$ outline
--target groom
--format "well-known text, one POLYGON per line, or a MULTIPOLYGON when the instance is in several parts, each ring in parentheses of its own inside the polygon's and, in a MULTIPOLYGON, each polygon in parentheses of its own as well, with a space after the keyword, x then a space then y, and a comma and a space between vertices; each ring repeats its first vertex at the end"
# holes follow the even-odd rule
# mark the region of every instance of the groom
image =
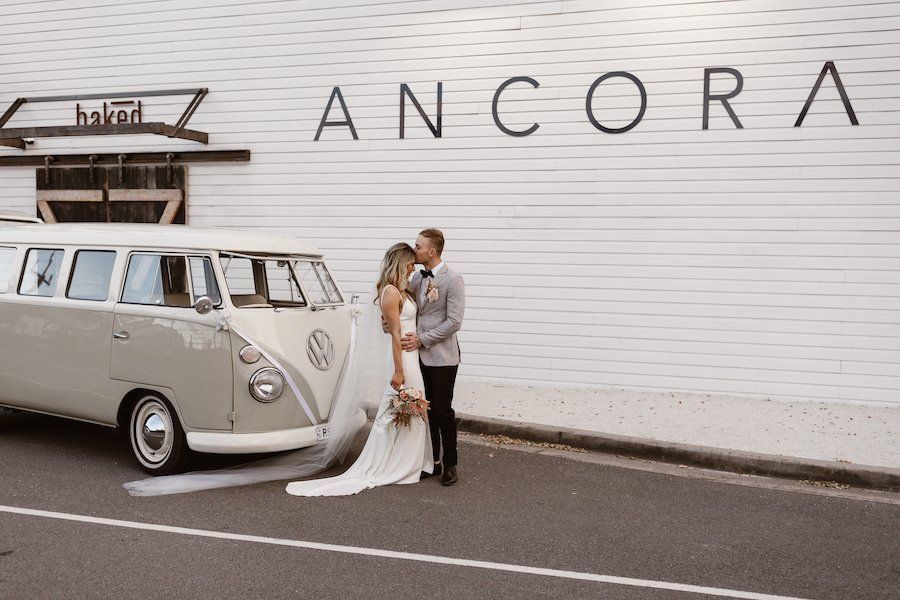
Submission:
POLYGON ((430 401, 429 420, 435 466, 434 475, 441 475, 441 483, 448 487, 458 482, 457 465, 457 428, 452 404, 455 381, 460 360, 460 352, 456 332, 460 329, 465 309, 465 290, 463 278, 443 263, 441 256, 444 246, 444 236, 439 229, 425 229, 418 235, 415 246, 416 262, 426 267, 414 274, 410 286, 418 306, 417 332, 404 335, 402 346, 405 351, 419 349, 420 365, 423 376, 426 398, 430 401), (441 448, 443 448, 443 470, 441 463, 441 448))

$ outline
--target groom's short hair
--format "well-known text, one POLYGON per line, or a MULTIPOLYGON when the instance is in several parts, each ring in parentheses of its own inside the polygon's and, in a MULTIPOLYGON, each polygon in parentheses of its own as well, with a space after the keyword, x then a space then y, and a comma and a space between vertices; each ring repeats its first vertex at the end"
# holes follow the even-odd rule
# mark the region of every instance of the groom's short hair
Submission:
POLYGON ((429 228, 420 232, 420 235, 428 239, 436 251, 438 255, 441 255, 443 250, 445 241, 443 233, 439 229, 433 228, 429 228))

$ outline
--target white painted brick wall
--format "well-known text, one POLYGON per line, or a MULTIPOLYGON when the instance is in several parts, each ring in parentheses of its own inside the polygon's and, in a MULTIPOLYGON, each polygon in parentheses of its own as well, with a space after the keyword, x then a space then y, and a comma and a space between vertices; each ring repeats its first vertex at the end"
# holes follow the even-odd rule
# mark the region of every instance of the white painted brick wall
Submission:
MULTIPOLYGON (((254 160, 246 164, 191 165, 189 180, 190 224, 259 229, 305 237, 325 250, 346 290, 362 291, 386 246, 427 226, 442 227, 448 238, 446 258, 467 280, 469 298, 463 338, 464 376, 535 382, 703 391, 782 398, 900 402, 900 4, 832 0, 693 2, 654 0, 520 2, 450 1, 388 2, 353 0, 248 2, 236 0, 157 1, 6 1, 0 26, 0 101, 5 109, 16 97, 206 86, 211 90, 190 126, 210 133, 210 149, 251 148, 254 160), (638 76, 646 88, 649 102, 643 121, 630 132, 616 136, 594 130, 585 114, 585 94, 598 75, 622 69, 638 76), (711 104, 710 130, 701 130, 704 67, 739 68, 745 88, 731 103, 745 127, 737 131, 719 103, 711 104), (443 82, 443 137, 435 140, 410 104, 405 139, 398 139, 399 85, 407 82, 433 120, 436 82, 443 82), (852 128, 829 76, 801 128, 792 127, 825 61, 835 61, 861 125, 852 128), (340 86, 361 139, 354 141, 346 128, 326 128, 319 142, 312 141, 333 86, 340 86), (539 131, 524 139, 503 135, 492 122, 491 101, 498 84, 513 76, 532 76, 541 86, 513 85, 502 95, 501 114, 505 125, 519 130, 539 122, 539 131)), ((147 136, 39 139, 28 154, 198 149, 202 144, 147 136)), ((633 85, 615 78, 599 88, 592 106, 605 124, 621 127, 637 113, 633 85)), ((34 168, 2 168, 0 172, 0 207, 34 212, 34 168)), ((25 105, 7 126, 74 124, 74 103, 25 105)), ((189 97, 145 99, 143 120, 175 122, 189 97)), ((716 75, 712 92, 730 91, 733 79, 716 75)), ((22 153, 0 148, 0 157, 22 153)))

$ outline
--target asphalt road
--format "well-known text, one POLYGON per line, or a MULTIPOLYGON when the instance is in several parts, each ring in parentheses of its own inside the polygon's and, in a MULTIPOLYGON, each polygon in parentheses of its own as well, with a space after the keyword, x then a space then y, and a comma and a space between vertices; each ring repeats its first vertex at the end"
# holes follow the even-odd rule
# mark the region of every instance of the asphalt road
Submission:
POLYGON ((348 498, 297 498, 284 493, 284 482, 163 497, 130 497, 121 483, 142 477, 121 438, 108 429, 41 416, 0 413, 0 598, 367 598, 541 598, 676 599, 717 597, 671 589, 677 583, 800 598, 897 598, 900 587, 900 500, 896 495, 856 493, 581 454, 560 452, 538 453, 468 438, 460 447, 460 484, 447 489, 431 478, 412 486, 379 487, 348 498), (342 551, 280 545, 269 540, 219 539, 201 535, 137 529, 116 523, 100 524, 10 512, 10 507, 218 532, 347 546, 342 551), (594 581, 435 562, 429 557, 464 559, 625 578, 628 582, 594 581), (428 555, 413 561, 366 553, 373 549, 428 555))

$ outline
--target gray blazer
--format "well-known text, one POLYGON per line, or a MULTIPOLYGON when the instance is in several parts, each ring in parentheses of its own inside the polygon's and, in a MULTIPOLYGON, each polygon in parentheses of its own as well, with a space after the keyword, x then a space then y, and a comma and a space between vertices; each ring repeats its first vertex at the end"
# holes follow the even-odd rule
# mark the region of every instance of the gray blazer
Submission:
POLYGON ((433 284, 438 289, 438 299, 432 302, 425 297, 426 287, 420 272, 416 271, 409 285, 414 294, 418 309, 417 332, 422 345, 419 351, 420 360, 427 366, 455 366, 460 364, 460 352, 457 335, 462 323, 465 309, 465 284, 461 276, 445 264, 433 279, 433 284))

